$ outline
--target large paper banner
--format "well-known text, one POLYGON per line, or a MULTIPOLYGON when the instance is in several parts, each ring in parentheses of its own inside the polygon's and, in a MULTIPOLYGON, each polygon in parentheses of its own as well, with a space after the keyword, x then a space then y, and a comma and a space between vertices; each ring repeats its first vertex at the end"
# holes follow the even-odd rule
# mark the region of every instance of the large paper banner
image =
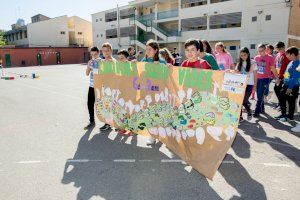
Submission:
POLYGON ((97 116, 102 121, 110 124, 113 126, 138 133, 148 133, 165 144, 170 149, 199 172, 208 178, 212 179, 214 175, 231 145, 235 137, 246 85, 246 76, 218 71, 194 69, 190 68, 174 67, 170 68, 163 64, 120 62, 115 63, 109 62, 99 62, 99 70, 94 71, 97 116))

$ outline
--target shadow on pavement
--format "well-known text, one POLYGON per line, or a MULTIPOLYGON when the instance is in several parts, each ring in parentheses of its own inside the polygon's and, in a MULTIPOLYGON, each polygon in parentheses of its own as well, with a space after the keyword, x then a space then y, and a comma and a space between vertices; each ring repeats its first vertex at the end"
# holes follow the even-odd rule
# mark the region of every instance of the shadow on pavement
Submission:
MULTIPOLYGON (((295 163, 299 168, 300 166, 300 150, 292 145, 288 143, 277 137, 268 137, 266 132, 256 120, 256 123, 251 123, 247 121, 244 121, 239 127, 240 129, 244 131, 245 134, 250 136, 255 141, 261 143, 267 143, 272 148, 285 156, 286 157, 280 157, 278 158, 282 160, 287 158, 288 159, 295 163)), ((261 117, 260 116, 259 121, 263 121, 266 120, 261 117)), ((270 119, 270 123, 272 123, 276 124, 276 122, 272 122, 270 119)), ((280 125, 273 125, 276 127, 282 126, 280 125)), ((281 124, 278 121, 277 124, 281 124)), ((266 121, 269 122, 269 120, 266 121)), ((287 133, 282 133, 285 134, 287 133)))
POLYGON ((76 153, 72 159, 74 160, 87 159, 96 161, 94 162, 66 162, 61 182, 64 184, 74 183, 75 187, 80 188, 76 199, 85 200, 90 199, 94 196, 98 196, 110 200, 126 199, 147 200, 179 199, 181 200, 200 199, 221 200, 221 198, 209 185, 207 180, 193 169, 190 173, 186 171, 181 163, 162 163, 160 159, 167 159, 169 158, 157 149, 161 146, 157 145, 152 148, 144 148, 136 146, 136 139, 133 138, 133 144, 126 144, 124 139, 118 136, 114 140, 108 139, 108 132, 95 135, 89 140, 91 132, 87 131, 80 140, 78 146, 76 153), (128 163, 122 162, 113 162, 114 159, 134 159, 137 161, 128 163), (141 160, 152 160, 149 162, 141 162, 141 160), (96 160, 103 160, 98 162, 96 160))

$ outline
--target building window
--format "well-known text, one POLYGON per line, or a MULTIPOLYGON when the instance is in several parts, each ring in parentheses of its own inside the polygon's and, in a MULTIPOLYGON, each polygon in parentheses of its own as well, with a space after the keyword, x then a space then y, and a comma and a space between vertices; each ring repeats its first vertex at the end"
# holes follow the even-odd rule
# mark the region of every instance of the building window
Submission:
POLYGON ((78 32, 78 35, 82 35, 82 32, 78 32))
POLYGON ((236 13, 230 13, 226 14, 214 15, 210 17, 210 29, 215 29, 228 28, 241 27, 242 15, 241 11, 236 13))
POLYGON ((98 22, 98 19, 96 19, 96 22, 98 22))
POLYGON ((205 5, 207 4, 207 0, 181 0, 181 8, 186 8, 198 6, 205 5))
POLYGON ((229 1, 231 0, 211 0, 211 3, 217 3, 229 1))
POLYGON ((135 27, 133 26, 129 26, 131 27, 124 27, 120 28, 120 37, 128 37, 132 35, 135 35, 135 27))
POLYGON ((194 18, 182 19, 181 22, 181 30, 184 31, 189 31, 202 30, 206 30, 207 28, 207 17, 196 17, 198 18, 194 18))
POLYGON ((117 38, 117 29, 108 29, 110 30, 106 30, 106 39, 117 38))
POLYGON ((27 38, 27 31, 25 29, 24 33, 24 37, 27 38))
POLYGON ((100 21, 102 21, 102 18, 100 18, 100 21))
POLYGON ((61 31, 60 33, 61 35, 65 35, 65 31, 61 31))
POLYGON ((257 20, 257 16, 253 16, 252 18, 252 22, 256 22, 257 20))
POLYGON ((18 33, 16 33, 16 40, 18 40, 18 33))
POLYGON ((266 15, 266 21, 270 21, 271 19, 271 15, 266 15))
POLYGON ((107 22, 116 21, 117 19, 117 11, 116 11, 109 13, 105 13, 105 21, 107 22))
POLYGON ((20 34, 20 39, 23 39, 23 35, 21 31, 20 34))
POLYGON ((229 50, 233 51, 236 50, 236 46, 231 46, 230 45, 229 50))
POLYGON ((98 38, 99 37, 98 33, 96 37, 98 38))
MULTIPOLYGON (((124 19, 134 17, 135 15, 135 9, 133 8, 130 8, 126 9, 120 10, 120 19, 124 19)), ((150 11, 151 13, 151 10, 150 11)))
POLYGON ((256 49, 256 45, 255 44, 251 44, 250 47, 250 49, 256 49))

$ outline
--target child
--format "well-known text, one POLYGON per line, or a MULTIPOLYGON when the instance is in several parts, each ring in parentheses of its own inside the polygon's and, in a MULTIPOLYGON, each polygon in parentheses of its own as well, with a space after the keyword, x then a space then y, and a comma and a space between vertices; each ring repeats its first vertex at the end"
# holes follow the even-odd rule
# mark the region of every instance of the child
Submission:
POLYGON ((134 47, 130 46, 130 48, 129 46, 127 50, 129 54, 128 58, 128 61, 136 61, 137 59, 135 55, 135 51, 134 47))
POLYGON ((146 54, 144 58, 140 61, 143 62, 158 63, 167 64, 166 61, 160 58, 159 57, 159 45, 157 41, 150 39, 146 44, 146 54))
POLYGON ((97 70, 98 68, 98 62, 102 60, 101 59, 99 56, 99 49, 96 47, 92 47, 91 50, 90 54, 92 58, 88 63, 86 70, 86 76, 90 76, 90 81, 88 93, 88 100, 87 102, 89 114, 89 118, 90 123, 83 129, 87 130, 92 128, 95 127, 94 110, 95 99, 94 86, 94 70, 97 70))
MULTIPOLYGON (((213 70, 219 70, 219 67, 216 61, 214 56, 212 54, 205 52, 204 44, 206 43, 202 42, 202 40, 199 40, 200 45, 200 50, 199 57, 204 60, 208 62, 212 69, 213 70), (202 49, 201 47, 202 45, 203 47, 202 49)), ((205 40, 204 40, 204 41, 208 42, 205 40)), ((208 48, 207 46, 206 48, 208 48)), ((211 49, 210 50, 211 52, 211 49)))
POLYGON ((257 97, 257 101, 254 115, 252 115, 256 118, 259 117, 260 113, 264 113, 265 112, 264 103, 264 95, 266 91, 267 90, 272 77, 274 75, 276 83, 277 85, 279 81, 277 72, 274 65, 274 61, 273 57, 267 54, 266 51, 266 47, 264 44, 260 44, 257 49, 258 53, 258 54, 254 59, 257 65, 257 71, 256 69, 257 79, 257 91, 256 89, 257 97), (273 71, 273 75, 272 74, 273 71))
POLYGON ((281 114, 280 116, 274 118, 281 120, 280 121, 294 120, 294 114, 295 110, 296 100, 297 99, 299 94, 300 78, 300 73, 297 68, 300 68, 299 53, 299 52, 298 48, 293 46, 294 47, 291 47, 286 50, 286 54, 287 58, 291 61, 288 65, 288 66, 284 75, 282 90, 281 89, 279 101, 281 110, 281 114), (287 116, 286 113, 286 105, 288 101, 289 110, 289 114, 287 116))
MULTIPOLYGON (((275 58, 275 65, 276 69, 279 74, 280 84, 274 86, 274 91, 279 102, 280 95, 280 91, 282 90, 283 81, 285 72, 288 65, 290 61, 289 60, 286 55, 285 50, 285 43, 283 42, 277 42, 275 46, 278 52, 275 58)), ((279 103, 278 104, 276 107, 276 108, 280 106, 279 103)))
POLYGON ((274 46, 272 44, 268 44, 267 46, 266 44, 266 53, 271 56, 274 57, 274 46))
POLYGON ((211 67, 208 63, 208 62, 198 57, 200 51, 203 52, 203 45, 198 40, 194 39, 190 39, 185 42, 185 54, 187 58, 182 64, 181 66, 183 67, 187 67, 203 69, 211 69, 211 67))
POLYGON ((175 47, 174 47, 172 55, 175 60, 175 62, 174 66, 180 66, 180 61, 181 57, 179 53, 177 48, 175 47))
POLYGON ((118 51, 117 56, 118 54, 118 61, 123 62, 125 62, 130 61, 128 59, 130 55, 129 56, 129 52, 125 49, 118 51))
POLYGON ((159 54, 160 52, 161 58, 163 58, 167 63, 168 64, 169 64, 173 66, 174 66, 175 62, 175 60, 170 52, 167 48, 162 48, 164 49, 160 49, 159 54))
POLYGON ((219 42, 215 45, 215 49, 217 54, 215 55, 217 63, 218 63, 220 70, 227 70, 234 69, 235 66, 234 65, 232 57, 225 49, 225 47, 223 43, 221 42, 219 42))
MULTIPOLYGON (((146 44, 146 53, 145 57, 141 60, 141 62, 145 62, 156 63, 167 64, 165 60, 159 58, 159 45, 157 41, 150 39, 146 44)), ((152 137, 150 136, 147 141, 147 145, 150 145, 155 144, 156 140, 152 137)))
POLYGON ((207 54, 211 54, 215 59, 215 53, 211 47, 210 43, 206 40, 204 39, 202 39, 201 42, 202 43, 204 48, 204 52, 209 53, 207 54))
MULTIPOLYGON (((103 43, 102 48, 103 57, 104 57, 103 61, 107 61, 116 62, 116 59, 112 57, 112 47, 110 43, 103 43)), ((111 129, 110 125, 108 124, 104 124, 100 129, 100 131, 105 131, 111 129)))
POLYGON ((112 47, 110 43, 103 43, 102 47, 102 51, 104 59, 103 61, 112 61, 116 62, 116 59, 112 57, 112 47))
MULTIPOLYGON (((248 48, 245 47, 240 50, 240 58, 238 63, 236 67, 236 71, 239 73, 244 74, 248 76, 248 80, 244 98, 243 102, 243 106, 246 108, 247 112, 247 120, 250 120, 252 115, 251 111, 250 106, 249 98, 252 92, 252 90, 256 90, 257 81, 256 72, 257 68, 256 64, 253 59, 252 61, 250 58, 250 53, 248 48)), ((243 121, 242 112, 241 110, 240 118, 240 122, 243 121)))

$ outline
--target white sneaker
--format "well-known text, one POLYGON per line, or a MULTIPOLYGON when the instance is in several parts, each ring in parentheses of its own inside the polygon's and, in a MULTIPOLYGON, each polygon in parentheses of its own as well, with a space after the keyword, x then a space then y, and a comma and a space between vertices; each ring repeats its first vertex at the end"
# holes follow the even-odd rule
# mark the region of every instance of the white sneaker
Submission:
POLYGON ((300 124, 298 124, 293 128, 290 130, 294 132, 300 133, 300 124))
POLYGON ((152 137, 149 137, 146 143, 147 145, 151 145, 155 144, 156 141, 157 140, 152 137))

